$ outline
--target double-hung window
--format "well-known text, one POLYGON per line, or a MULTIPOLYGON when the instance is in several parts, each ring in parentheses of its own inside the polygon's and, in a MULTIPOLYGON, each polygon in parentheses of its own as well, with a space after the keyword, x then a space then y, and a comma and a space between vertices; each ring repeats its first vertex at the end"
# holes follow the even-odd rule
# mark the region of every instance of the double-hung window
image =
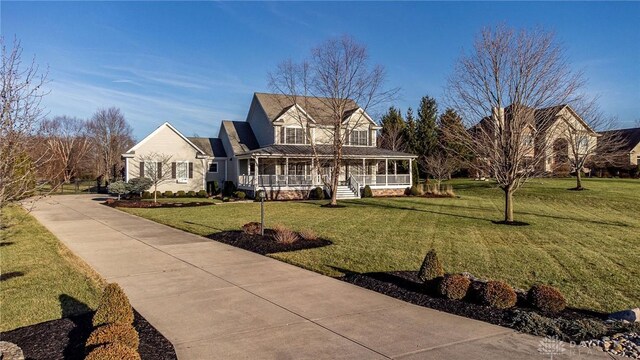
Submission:
POLYGON ((366 130, 355 130, 351 132, 349 144, 351 145, 360 146, 367 146, 368 144, 368 131, 366 130))
POLYGON ((186 161, 179 161, 181 162, 176 162, 176 178, 178 183, 187 183, 188 181, 188 162, 186 161))
POLYGON ((210 162, 209 165, 208 172, 213 173, 217 173, 218 171, 218 163, 216 162, 210 162))
POLYGON ((304 128, 294 127, 286 127, 282 129, 284 136, 280 139, 286 144, 306 144, 306 138, 304 128))

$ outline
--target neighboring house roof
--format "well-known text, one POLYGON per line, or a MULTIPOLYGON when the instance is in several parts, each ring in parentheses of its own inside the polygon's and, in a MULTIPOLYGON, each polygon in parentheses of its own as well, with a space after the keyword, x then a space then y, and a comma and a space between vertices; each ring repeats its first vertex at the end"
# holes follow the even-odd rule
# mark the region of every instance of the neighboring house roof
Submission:
POLYGON ((222 126, 225 130, 232 148, 234 154, 239 154, 259 148, 259 145, 249 123, 248 122, 232 121, 223 121, 222 126))
MULTIPOLYGON (((540 129, 543 124, 547 126, 551 125, 548 121, 556 117, 566 107, 583 126, 588 131, 596 135, 596 133, 571 107, 566 104, 561 104, 544 108, 534 109, 527 106, 521 106, 525 111, 522 113, 529 119, 527 119, 533 129, 540 129)), ((504 108, 504 116, 508 119, 513 112, 513 108, 517 105, 512 104, 504 108)), ((490 116, 484 118, 470 129, 472 131, 478 127, 482 126, 492 119, 490 116)))
MULTIPOLYGON (((295 96, 296 103, 319 125, 331 125, 333 118, 330 108, 327 104, 331 99, 329 98, 304 96, 295 96)), ((274 121, 292 107, 294 106, 294 97, 281 94, 255 93, 256 98, 262 107, 270 121, 274 121)), ((361 107, 354 101, 348 98, 343 120, 361 107)))
POLYGON ((603 131, 602 134, 607 135, 613 135, 621 140, 625 144, 621 148, 622 151, 630 151, 634 149, 640 142, 640 127, 636 128, 621 129, 608 131, 603 131))
MULTIPOLYGON (((356 157, 359 158, 415 158, 416 156, 411 154, 374 147, 343 146, 342 150, 344 158, 356 157)), ((274 144, 253 151, 247 152, 247 154, 269 156, 288 156, 309 157, 313 156, 313 150, 311 145, 296 145, 274 144)), ((315 145, 319 156, 333 156, 333 149, 332 145, 315 145)))
POLYGON ((189 140, 201 149, 202 149, 207 156, 214 157, 227 157, 226 153, 223 146, 221 139, 217 138, 188 137, 189 140))
POLYGON ((181 133, 174 127, 170 123, 166 122, 161 125, 158 128, 148 135, 142 140, 134 145, 133 147, 126 151, 126 153, 122 155, 127 157, 131 157, 140 146, 160 132, 162 128, 166 127, 173 131, 181 138, 196 150, 200 155, 205 155, 205 152, 197 146, 190 140, 181 133))

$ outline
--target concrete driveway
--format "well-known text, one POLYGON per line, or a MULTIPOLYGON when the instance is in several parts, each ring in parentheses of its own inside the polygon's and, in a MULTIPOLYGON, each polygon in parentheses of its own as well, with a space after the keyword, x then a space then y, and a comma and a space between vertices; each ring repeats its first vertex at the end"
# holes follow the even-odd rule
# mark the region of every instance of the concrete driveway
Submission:
MULTIPOLYGON (((500 359, 549 359, 550 355, 539 352, 541 338, 520 334, 508 329, 410 304, 272 259, 210 240, 124 213, 102 205, 91 195, 52 196, 36 203, 32 214, 73 251, 109 281, 119 283, 125 290, 135 308, 173 343, 180 359, 500 359)), ((561 355, 552 358, 611 358, 604 353, 560 343, 561 355)))

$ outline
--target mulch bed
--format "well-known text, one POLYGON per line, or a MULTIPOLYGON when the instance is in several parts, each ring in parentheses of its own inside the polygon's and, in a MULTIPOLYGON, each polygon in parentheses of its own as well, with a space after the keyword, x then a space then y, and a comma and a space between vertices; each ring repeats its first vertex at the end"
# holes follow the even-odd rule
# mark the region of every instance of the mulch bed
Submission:
POLYGON ((189 207, 193 207, 215 205, 215 203, 209 202, 155 202, 151 201, 131 200, 119 200, 109 199, 103 203, 111 207, 134 208, 166 208, 189 207))
MULTIPOLYGON (((24 351, 25 359, 40 360, 53 360, 57 359, 74 360, 82 360, 85 356, 84 344, 92 330, 92 323, 93 311, 82 315, 45 322, 17 329, 0 334, 0 340, 15 343, 24 351)), ((140 339, 139 352, 142 359, 149 360, 176 360, 177 358, 172 344, 138 313, 134 311, 135 316, 134 325, 139 334, 140 339)))
POLYGON ((402 271, 367 273, 362 274, 350 272, 343 269, 336 269, 346 274, 340 280, 365 288, 414 304, 502 326, 513 328, 520 331, 540 336, 546 335, 557 336, 566 341, 580 341, 621 332, 637 331, 634 326, 617 322, 605 324, 606 314, 583 310, 569 308, 558 314, 551 316, 527 307, 523 294, 518 294, 518 305, 513 309, 499 309, 474 303, 472 290, 468 298, 463 301, 446 299, 438 296, 425 288, 418 278, 416 271, 402 271), (531 323, 517 322, 524 317, 529 318, 534 317, 531 323))
POLYGON ((323 239, 311 240, 306 240, 302 238, 291 244, 278 243, 272 238, 273 230, 269 229, 265 229, 265 236, 248 234, 241 231, 226 231, 212 234, 207 236, 207 238, 230 245, 260 254, 265 255, 273 253, 294 251, 321 247, 331 245, 331 241, 323 239))

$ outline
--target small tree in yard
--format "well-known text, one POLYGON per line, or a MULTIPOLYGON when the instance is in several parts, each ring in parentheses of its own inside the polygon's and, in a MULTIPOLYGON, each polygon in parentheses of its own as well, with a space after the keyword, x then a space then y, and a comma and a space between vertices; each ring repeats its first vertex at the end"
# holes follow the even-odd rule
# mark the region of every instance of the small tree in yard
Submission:
POLYGON ((139 177, 137 178, 133 178, 129 179, 130 192, 133 193, 137 194, 141 197, 142 197, 142 193, 146 191, 152 186, 152 182, 149 178, 139 177))
POLYGON ((452 173, 458 169, 460 163, 456 158, 449 156, 442 151, 436 151, 429 155, 419 158, 418 162, 423 171, 432 176, 436 181, 436 185, 439 191, 441 184, 441 182, 450 178, 452 173))
POLYGON ((418 277, 424 282, 430 281, 435 279, 444 275, 444 270, 435 250, 436 249, 431 249, 426 255, 423 261, 418 273, 418 277))
POLYGON ((127 195, 130 191, 130 185, 127 183, 123 181, 119 180, 119 181, 112 182, 112 183, 108 185, 108 192, 112 194, 117 194, 118 198, 118 200, 120 200, 122 195, 127 195))
POLYGON ((171 166, 172 166, 171 160, 172 156, 167 154, 153 152, 136 158, 139 160, 139 177, 143 177, 149 179, 154 190, 154 202, 157 202, 158 186, 169 181, 173 178, 171 166))

